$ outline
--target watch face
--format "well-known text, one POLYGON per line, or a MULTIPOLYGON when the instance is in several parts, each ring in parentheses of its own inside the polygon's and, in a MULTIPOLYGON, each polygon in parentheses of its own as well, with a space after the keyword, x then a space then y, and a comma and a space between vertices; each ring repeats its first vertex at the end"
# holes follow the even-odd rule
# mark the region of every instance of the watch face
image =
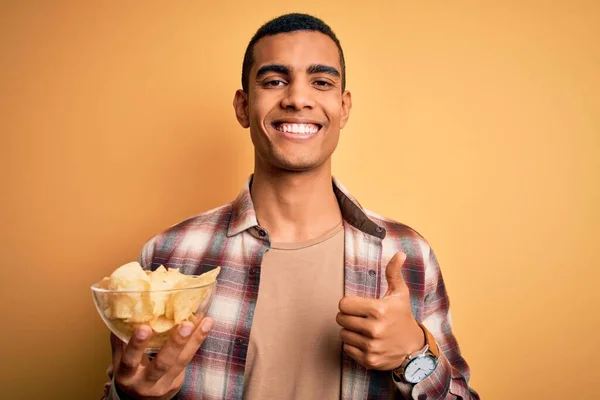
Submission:
POLYGON ((431 374, 434 370, 436 366, 436 361, 433 357, 425 355, 411 360, 405 368, 404 375, 405 380, 410 383, 417 383, 421 381, 431 374))

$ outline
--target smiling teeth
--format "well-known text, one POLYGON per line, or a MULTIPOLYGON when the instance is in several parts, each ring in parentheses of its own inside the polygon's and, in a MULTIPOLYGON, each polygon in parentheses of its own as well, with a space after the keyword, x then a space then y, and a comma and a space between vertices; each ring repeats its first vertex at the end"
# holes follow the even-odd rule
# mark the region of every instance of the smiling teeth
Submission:
POLYGON ((319 127, 314 124, 298 124, 282 123, 276 128, 280 131, 288 133, 309 134, 313 134, 319 131, 319 127))

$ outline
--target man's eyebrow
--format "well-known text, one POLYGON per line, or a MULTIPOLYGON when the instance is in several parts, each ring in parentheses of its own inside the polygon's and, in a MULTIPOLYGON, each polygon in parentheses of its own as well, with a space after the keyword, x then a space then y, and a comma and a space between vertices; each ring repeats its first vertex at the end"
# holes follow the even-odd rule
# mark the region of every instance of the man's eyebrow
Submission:
POLYGON ((256 78, 260 78, 262 76, 270 72, 278 73, 286 75, 289 75, 290 71, 289 68, 283 65, 279 64, 270 64, 262 66, 258 70, 256 76, 256 78))
MULTIPOLYGON (((278 73, 285 75, 290 75, 290 68, 284 65, 278 64, 268 64, 259 68, 256 75, 257 79, 270 72, 278 73)), ((331 75, 338 78, 342 76, 340 73, 335 67, 319 64, 315 64, 307 67, 307 74, 314 74, 323 73, 331 75)))
POLYGON ((316 65, 311 65, 307 70, 308 73, 311 74, 325 73, 326 74, 332 75, 339 78, 341 75, 339 71, 335 68, 331 66, 324 65, 318 64, 314 64, 316 65))

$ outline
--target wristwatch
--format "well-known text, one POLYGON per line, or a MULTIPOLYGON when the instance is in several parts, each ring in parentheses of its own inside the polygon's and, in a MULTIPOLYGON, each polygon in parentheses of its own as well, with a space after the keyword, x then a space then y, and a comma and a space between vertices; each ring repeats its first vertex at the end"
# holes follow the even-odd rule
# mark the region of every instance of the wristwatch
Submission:
POLYGON ((433 373, 437 365, 439 356, 439 349, 432 334, 420 323, 418 323, 425 335, 426 343, 424 347, 418 351, 407 356, 402 365, 393 371, 394 380, 399 380, 406 383, 415 384, 420 382, 433 373))

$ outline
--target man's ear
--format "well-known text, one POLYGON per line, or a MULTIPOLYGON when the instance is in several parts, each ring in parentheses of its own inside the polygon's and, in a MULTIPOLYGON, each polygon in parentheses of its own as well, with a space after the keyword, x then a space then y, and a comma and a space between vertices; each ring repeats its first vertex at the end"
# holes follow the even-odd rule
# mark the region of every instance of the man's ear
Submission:
POLYGON ((342 95, 342 110, 340 124, 340 128, 344 128, 344 127, 347 122, 349 118, 350 111, 352 107, 352 103, 351 94, 349 91, 345 91, 342 95))
POLYGON ((237 119, 240 125, 244 128, 248 128, 250 124, 249 120, 248 109, 248 96, 242 89, 238 89, 234 95, 233 104, 237 119))

